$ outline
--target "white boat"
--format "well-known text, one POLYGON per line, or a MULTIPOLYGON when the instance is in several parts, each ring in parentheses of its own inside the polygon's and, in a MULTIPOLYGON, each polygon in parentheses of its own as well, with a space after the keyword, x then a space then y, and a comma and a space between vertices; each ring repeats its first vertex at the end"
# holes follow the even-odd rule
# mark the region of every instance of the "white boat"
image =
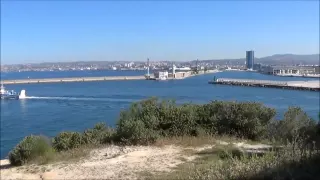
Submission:
POLYGON ((13 90, 9 91, 4 88, 3 84, 1 84, 0 91, 0 99, 22 99, 26 97, 25 92, 25 90, 21 90, 20 94, 17 93, 13 90))

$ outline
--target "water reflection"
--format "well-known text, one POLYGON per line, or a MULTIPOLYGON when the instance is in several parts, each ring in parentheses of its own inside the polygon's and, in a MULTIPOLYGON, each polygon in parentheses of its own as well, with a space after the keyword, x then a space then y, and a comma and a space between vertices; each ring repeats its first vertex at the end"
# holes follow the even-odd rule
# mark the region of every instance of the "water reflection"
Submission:
POLYGON ((28 103, 26 101, 28 100, 24 99, 20 99, 19 102, 20 100, 21 113, 24 114, 27 112, 27 108, 26 105, 27 107, 26 103, 28 103))

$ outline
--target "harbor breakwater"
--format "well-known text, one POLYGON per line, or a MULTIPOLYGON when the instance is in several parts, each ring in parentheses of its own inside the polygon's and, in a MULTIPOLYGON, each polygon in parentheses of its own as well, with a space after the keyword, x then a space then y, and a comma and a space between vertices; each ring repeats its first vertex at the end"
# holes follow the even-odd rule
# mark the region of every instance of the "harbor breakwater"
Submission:
POLYGON ((299 90, 319 91, 320 91, 320 82, 318 81, 278 81, 262 80, 242 79, 236 79, 222 78, 218 78, 218 79, 211 81, 209 81, 209 84, 231 85, 236 86, 250 86, 257 87, 276 88, 286 89, 299 90))
MULTIPOLYGON (((77 77, 47 78, 26 79, 5 80, 1 80, 1 83, 5 85, 8 84, 24 84, 45 83, 59 83, 74 82, 78 82, 99 81, 109 81, 130 80, 151 80, 155 79, 153 74, 148 75, 150 76, 144 75, 138 75, 134 76, 130 75, 126 76, 109 76, 89 77, 77 77)), ((205 72, 199 72, 198 74, 194 74, 190 72, 178 72, 175 74, 184 74, 182 77, 178 76, 175 78, 167 78, 167 80, 178 79, 184 79, 186 78, 205 74, 221 72, 217 70, 209 70, 205 72)))
POLYGON ((48 83, 75 82, 94 81, 102 81, 121 80, 140 80, 145 79, 145 76, 107 76, 103 77, 81 77, 63 78, 52 78, 34 79, 27 79, 9 80, 4 80, 0 82, 3 84, 22 84, 41 83, 48 83))

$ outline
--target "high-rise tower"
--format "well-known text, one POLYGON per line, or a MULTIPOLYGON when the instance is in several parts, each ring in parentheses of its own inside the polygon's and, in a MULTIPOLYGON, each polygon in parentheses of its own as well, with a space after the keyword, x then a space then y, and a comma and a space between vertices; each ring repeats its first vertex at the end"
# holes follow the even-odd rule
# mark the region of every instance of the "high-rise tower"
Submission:
POLYGON ((147 60, 147 76, 150 77, 149 68, 150 66, 149 61, 149 57, 147 60))
POLYGON ((246 51, 246 68, 249 69, 253 69, 254 63, 254 51, 246 51))

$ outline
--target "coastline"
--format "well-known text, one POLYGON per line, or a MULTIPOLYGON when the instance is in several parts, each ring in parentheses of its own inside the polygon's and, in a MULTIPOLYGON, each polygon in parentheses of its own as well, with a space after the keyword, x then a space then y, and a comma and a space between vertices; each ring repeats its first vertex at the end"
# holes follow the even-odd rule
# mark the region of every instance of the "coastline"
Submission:
MULTIPOLYGON (((29 79, 25 79, 5 80, 1 80, 1 83, 5 85, 10 84, 25 84, 44 83, 59 83, 78 82, 98 81, 110 81, 129 80, 146 80, 146 76, 139 75, 141 76, 109 76, 89 77, 76 77, 66 78, 68 77, 62 78, 47 78, 29 79)), ((202 73, 196 74, 191 74, 186 76, 187 77, 170 78, 167 80, 183 79, 191 77, 205 74, 209 74, 221 72, 222 71, 216 70, 209 70, 207 71, 202 73)), ((153 76, 153 74, 150 75, 153 76)))

